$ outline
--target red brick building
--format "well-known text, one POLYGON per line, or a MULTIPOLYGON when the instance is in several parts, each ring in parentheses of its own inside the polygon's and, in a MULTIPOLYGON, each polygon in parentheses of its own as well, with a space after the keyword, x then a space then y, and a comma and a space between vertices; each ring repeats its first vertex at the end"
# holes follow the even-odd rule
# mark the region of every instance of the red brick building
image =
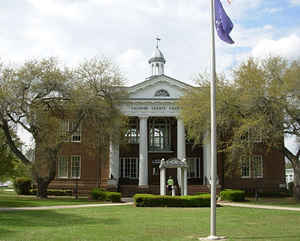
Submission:
MULTIPOLYGON (((149 62, 151 69, 151 76, 144 81, 127 89, 129 97, 120 107, 122 112, 130 119, 130 126, 125 135, 128 144, 121 144, 116 140, 111 140, 103 161, 95 151, 90 144, 92 130, 90 130, 87 124, 83 123, 79 131, 73 134, 69 143, 65 143, 61 157, 57 165, 57 177, 49 186, 59 188, 74 188, 77 184, 80 192, 87 192, 98 186, 121 191, 124 195, 130 195, 139 192, 159 193, 159 165, 162 158, 167 159, 176 157, 180 159, 186 159, 188 166, 187 174, 188 182, 188 194, 199 192, 207 192, 210 176, 210 144, 194 146, 186 141, 185 130, 183 122, 179 117, 180 109, 176 106, 176 102, 191 86, 175 79, 164 75, 165 58, 157 46, 149 62)), ((266 154, 261 147, 261 151, 248 160, 243 160, 240 169, 229 177, 225 173, 223 164, 224 156, 218 154, 218 175, 220 187, 243 189, 251 192, 258 188, 265 191, 278 191, 280 184, 285 184, 284 163, 284 158, 282 154, 276 151, 266 154)), ((180 169, 167 169, 166 176, 172 176, 177 181, 181 175, 179 175, 180 169)), ((263 145, 261 137, 254 141, 259 145, 263 145)), ((66 122, 64 126, 68 129, 72 122, 66 122)))

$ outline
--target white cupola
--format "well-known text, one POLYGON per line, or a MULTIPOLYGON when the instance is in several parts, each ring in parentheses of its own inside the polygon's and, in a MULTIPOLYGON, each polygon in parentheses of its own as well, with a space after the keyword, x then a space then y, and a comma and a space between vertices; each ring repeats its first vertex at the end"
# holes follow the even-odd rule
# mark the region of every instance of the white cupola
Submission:
POLYGON ((158 46, 158 44, 160 40, 160 38, 156 38, 157 42, 156 46, 152 55, 148 62, 150 64, 151 72, 151 76, 162 75, 164 74, 164 65, 166 62, 166 61, 163 55, 158 46))

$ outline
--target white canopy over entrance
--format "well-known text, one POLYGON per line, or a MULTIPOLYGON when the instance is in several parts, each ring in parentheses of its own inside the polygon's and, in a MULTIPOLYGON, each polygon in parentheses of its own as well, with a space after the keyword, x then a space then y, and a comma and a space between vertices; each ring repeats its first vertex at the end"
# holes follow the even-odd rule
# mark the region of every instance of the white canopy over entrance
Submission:
POLYGON ((173 158, 166 160, 165 162, 164 157, 161 161, 159 168, 160 168, 160 195, 166 195, 166 168, 179 168, 182 170, 179 172, 181 175, 181 177, 177 179, 180 180, 181 180, 181 196, 186 196, 187 194, 187 170, 188 166, 185 159, 181 160, 177 158, 173 158))

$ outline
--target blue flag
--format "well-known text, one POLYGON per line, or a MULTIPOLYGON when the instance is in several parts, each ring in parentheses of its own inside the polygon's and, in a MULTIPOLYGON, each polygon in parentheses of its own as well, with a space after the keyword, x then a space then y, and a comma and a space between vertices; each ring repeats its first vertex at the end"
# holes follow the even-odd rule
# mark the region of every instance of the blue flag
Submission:
POLYGON ((230 44, 233 44, 234 42, 229 35, 233 28, 233 24, 232 22, 226 13, 220 1, 221 0, 215 0, 215 20, 216 30, 218 35, 220 39, 230 44))

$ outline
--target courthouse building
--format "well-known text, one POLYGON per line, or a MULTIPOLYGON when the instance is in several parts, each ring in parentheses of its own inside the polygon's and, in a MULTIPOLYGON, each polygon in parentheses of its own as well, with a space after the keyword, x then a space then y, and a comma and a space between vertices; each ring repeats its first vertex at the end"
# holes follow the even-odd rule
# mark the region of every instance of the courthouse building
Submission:
MULTIPOLYGON (((158 46, 156 46, 152 55, 148 62, 151 70, 150 75, 145 81, 127 88, 129 98, 123 101, 120 107, 123 114, 129 117, 129 127, 125 135, 128 144, 120 144, 115 140, 111 140, 106 162, 99 164, 97 155, 86 151, 84 146, 86 131, 87 126, 82 125, 79 131, 72 136, 70 143, 66 143, 63 151, 63 155, 60 159, 57 166, 57 176, 50 186, 57 188, 72 188, 77 184, 80 192, 87 192, 95 186, 99 186, 113 190, 118 190, 127 196, 138 192, 159 193, 160 175, 159 165, 162 159, 168 160, 174 158, 185 159, 187 164, 187 191, 189 195, 198 192, 207 192, 209 187, 210 173, 210 144, 194 145, 187 140, 183 121, 179 118, 180 110, 176 103, 179 98, 184 95, 185 91, 194 87, 168 76, 164 72, 166 61, 158 46)), ((266 154, 262 151, 248 160, 243 160, 240 171, 235 175, 228 177, 225 173, 223 162, 224 158, 223 154, 218 154, 218 182, 220 188, 240 188, 250 192, 258 187, 266 191, 276 191, 284 181, 284 159, 282 154, 276 151, 266 154), (255 173, 251 170, 255 165, 255 173)), ((172 168, 166 170, 166 177, 172 176, 174 180, 180 184, 180 169, 172 168)), ((259 144, 263 145, 262 140, 256 140, 259 144)))

